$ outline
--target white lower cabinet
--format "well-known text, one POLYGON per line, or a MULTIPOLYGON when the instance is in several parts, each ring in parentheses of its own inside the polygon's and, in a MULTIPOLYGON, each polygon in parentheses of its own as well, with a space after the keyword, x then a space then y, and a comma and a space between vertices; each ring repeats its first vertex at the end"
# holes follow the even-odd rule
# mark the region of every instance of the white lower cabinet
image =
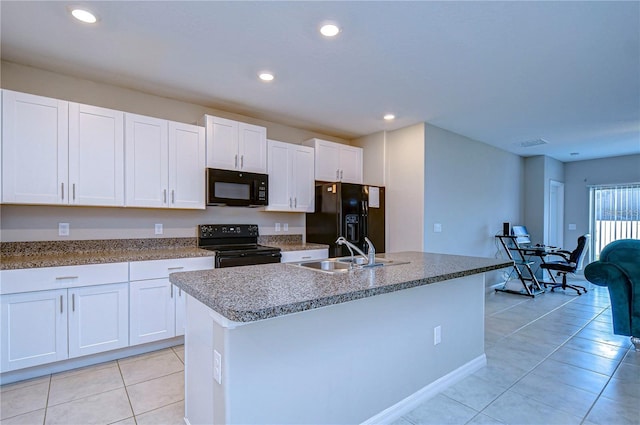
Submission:
POLYGON ((130 344, 133 345, 150 342, 173 337, 175 336, 175 304, 172 285, 167 278, 130 282, 130 344))
POLYGON ((194 258, 142 261, 130 263, 130 345, 140 344, 183 335, 184 331, 184 293, 169 281, 169 274, 175 272, 211 269, 215 267, 213 257, 194 258))
POLYGON ((185 334, 186 320, 186 294, 179 288, 174 285, 175 307, 175 336, 181 336, 185 334))
POLYGON ((67 289, 52 290, 5 295, 1 296, 1 334, 0 371, 4 372, 62 360, 68 358, 67 341, 67 289))
POLYGON ((129 345, 128 285, 126 282, 113 284, 74 288, 68 290, 69 358, 77 357, 125 347, 129 345))

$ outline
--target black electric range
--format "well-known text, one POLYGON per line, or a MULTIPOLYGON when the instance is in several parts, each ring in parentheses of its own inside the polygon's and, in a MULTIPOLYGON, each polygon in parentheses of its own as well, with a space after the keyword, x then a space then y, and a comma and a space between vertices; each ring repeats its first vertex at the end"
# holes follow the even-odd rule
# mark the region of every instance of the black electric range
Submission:
POLYGON ((257 225, 206 224, 198 226, 198 244, 199 248, 216 251, 215 262, 215 267, 217 268, 274 263, 279 263, 281 260, 281 250, 277 248, 260 245, 257 242, 259 234, 257 225))

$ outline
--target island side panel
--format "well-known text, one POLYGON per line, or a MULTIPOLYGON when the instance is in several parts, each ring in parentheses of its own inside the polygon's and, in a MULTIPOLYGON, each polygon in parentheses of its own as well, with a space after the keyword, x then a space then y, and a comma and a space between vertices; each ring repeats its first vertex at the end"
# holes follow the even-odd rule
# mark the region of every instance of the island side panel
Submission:
POLYGON ((358 300, 225 329, 223 400, 214 400, 216 405, 225 403, 225 423, 360 423, 401 401, 445 375, 484 355, 484 274, 470 276, 358 300), (442 327, 442 343, 434 345, 434 329, 437 325, 442 327))
POLYGON ((224 329, 216 325, 212 315, 212 310, 191 296, 187 294, 186 299, 185 357, 185 413, 186 423, 191 425, 202 424, 225 423, 225 416, 223 386, 214 381, 213 362, 213 355, 214 349, 221 353, 224 353, 224 329))

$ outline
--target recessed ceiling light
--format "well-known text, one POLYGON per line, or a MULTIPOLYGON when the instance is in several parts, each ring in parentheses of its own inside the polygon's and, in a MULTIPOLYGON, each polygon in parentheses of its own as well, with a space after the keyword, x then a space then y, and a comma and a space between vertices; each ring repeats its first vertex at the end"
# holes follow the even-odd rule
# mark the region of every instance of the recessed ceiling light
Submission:
POLYGON ((268 82, 274 80, 274 75, 270 72, 262 72, 258 74, 258 77, 263 81, 268 82))
POLYGON ((324 24, 320 29, 321 34, 327 37, 333 37, 337 35, 340 31, 340 29, 337 25, 333 24, 324 24))
POLYGON ((72 15, 77 19, 83 22, 88 23, 95 23, 98 21, 97 20, 96 16, 92 13, 84 9, 76 8, 71 11, 72 15))
POLYGON ((395 115, 393 114, 385 114, 383 118, 383 119, 388 121, 393 120, 395 119, 395 115))

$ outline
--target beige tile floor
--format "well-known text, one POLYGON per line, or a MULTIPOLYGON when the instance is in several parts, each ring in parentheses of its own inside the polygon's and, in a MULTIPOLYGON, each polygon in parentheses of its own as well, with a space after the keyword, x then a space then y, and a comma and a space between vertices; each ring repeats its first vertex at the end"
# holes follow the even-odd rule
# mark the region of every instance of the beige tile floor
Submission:
MULTIPOLYGON (((610 425, 640 424, 640 352, 633 351, 628 338, 612 335, 610 303, 606 289, 583 282, 591 290, 578 298, 573 292, 548 292, 533 299, 505 293, 488 293, 485 304, 485 346, 487 366, 429 400, 394 423, 401 425, 436 424, 552 424, 610 425)), ((184 398, 184 347, 180 346, 143 355, 8 385, 1 387, 0 424, 127 424, 183 424, 184 398)))
POLYGON ((149 424, 184 425, 184 346, 179 346, 146 354, 7 385, 1 387, 1 396, 0 424, 58 424, 73 425, 96 424, 140 425, 149 424))

